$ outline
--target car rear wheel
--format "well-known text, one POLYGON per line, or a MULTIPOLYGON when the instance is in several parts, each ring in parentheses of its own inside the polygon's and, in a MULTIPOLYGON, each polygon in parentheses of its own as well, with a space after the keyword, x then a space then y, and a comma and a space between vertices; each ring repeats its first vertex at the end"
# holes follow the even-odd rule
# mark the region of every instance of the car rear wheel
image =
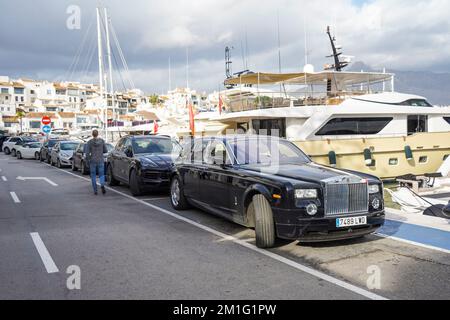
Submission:
POLYGON ((139 184, 139 180, 137 174, 135 170, 132 170, 130 174, 130 189, 133 196, 141 196, 143 192, 141 187, 139 184))
POLYGON ((60 159, 57 159, 57 168, 62 168, 61 164, 60 159))
POLYGON ((22 156, 20 152, 17 152, 16 154, 18 159, 22 159, 22 156))
POLYGON ((253 197, 252 202, 253 208, 254 206, 255 222, 256 244, 258 248, 272 248, 275 244, 276 237, 275 232, 275 228, 272 210, 270 204, 266 198, 263 195, 259 194, 253 197))
POLYGON ((83 175, 88 175, 89 173, 88 168, 86 166, 84 161, 82 161, 81 164, 81 171, 83 175))
POLYGON ((47 163, 53 165, 52 161, 50 156, 47 156, 47 163))
POLYGON ((42 153, 39 153, 39 158, 40 162, 43 162, 45 160, 43 156, 42 157, 42 153))
POLYGON ((172 207, 176 210, 184 210, 189 209, 189 205, 184 195, 184 192, 181 183, 180 179, 177 175, 172 179, 171 183, 170 192, 170 198, 172 207))
POLYGON ((4 153, 7 155, 11 154, 10 150, 7 146, 4 150, 4 153))
POLYGON ((17 153, 15 149, 14 149, 11 151, 11 155, 14 157, 18 156, 17 155, 17 153))
POLYGON ((108 165, 107 170, 107 174, 106 178, 107 178, 108 185, 112 187, 115 186, 119 185, 119 181, 114 178, 113 171, 111 165, 108 165))

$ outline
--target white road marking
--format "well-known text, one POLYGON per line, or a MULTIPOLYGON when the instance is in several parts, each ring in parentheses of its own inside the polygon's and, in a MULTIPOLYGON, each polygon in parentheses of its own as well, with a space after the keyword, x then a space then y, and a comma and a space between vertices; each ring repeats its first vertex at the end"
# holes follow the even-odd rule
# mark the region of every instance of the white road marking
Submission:
MULTIPOLYGON (((167 210, 138 199, 124 193, 111 188, 107 189, 129 199, 133 200, 169 216, 187 223, 205 231, 215 235, 225 240, 229 240, 250 250, 271 258, 277 261, 290 266, 296 269, 333 284, 365 297, 372 300, 388 300, 388 299, 369 291, 348 283, 306 266, 269 251, 261 249, 252 244, 239 239, 198 223, 167 210)), ((65 173, 86 181, 90 182, 90 179, 85 178, 64 170, 55 168, 65 173)))
POLYGON ((41 238, 38 233, 30 233, 31 237, 44 265, 46 269, 47 273, 51 274, 53 273, 57 273, 60 271, 59 270, 54 262, 41 238))
POLYGON ((168 197, 161 197, 159 198, 152 198, 144 199, 140 199, 138 200, 145 201, 156 201, 163 200, 167 200, 170 198, 168 197))
POLYGON ((18 197, 15 192, 10 192, 10 194, 15 203, 21 203, 20 199, 18 197))
POLYGON ((438 251, 445 253, 450 254, 450 250, 445 249, 432 246, 408 240, 390 236, 385 235, 377 233, 374 235, 382 238, 394 240, 412 245, 425 248, 428 249, 438 251))
POLYGON ((58 185, 49 179, 44 177, 23 177, 19 176, 18 178, 17 176, 17 180, 23 181, 30 180, 41 180, 45 181, 51 185, 55 187, 59 186, 58 185))
POLYGON ((4 182, 7 182, 8 181, 6 177, 4 176, 1 177, 4 182))

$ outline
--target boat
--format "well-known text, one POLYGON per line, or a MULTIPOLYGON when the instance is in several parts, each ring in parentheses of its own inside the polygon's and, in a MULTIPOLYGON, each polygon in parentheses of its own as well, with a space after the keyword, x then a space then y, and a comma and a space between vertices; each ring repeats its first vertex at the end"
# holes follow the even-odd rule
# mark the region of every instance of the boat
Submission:
POLYGON ((437 172, 439 167, 450 155, 450 107, 437 107, 430 104, 424 96, 395 92, 395 74, 383 72, 353 72, 343 71, 349 62, 338 50, 328 28, 333 50, 334 64, 326 66, 324 71, 315 72, 313 66, 307 65, 302 72, 292 73, 274 73, 252 72, 239 73, 226 79, 225 86, 230 89, 224 91, 225 109, 221 115, 217 114, 210 119, 227 125, 222 134, 233 131, 271 135, 278 135, 295 143, 311 157, 313 161, 329 166, 372 174, 386 180, 392 180, 400 176, 410 174, 418 176, 437 172))

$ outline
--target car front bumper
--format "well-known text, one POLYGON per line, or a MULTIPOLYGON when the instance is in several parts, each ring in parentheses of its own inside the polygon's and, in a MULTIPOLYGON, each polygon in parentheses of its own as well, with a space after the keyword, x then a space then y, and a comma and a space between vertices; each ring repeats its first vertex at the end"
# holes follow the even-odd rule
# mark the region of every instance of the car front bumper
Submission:
POLYGON ((61 164, 61 165, 66 166, 71 166, 72 164, 72 158, 69 159, 65 158, 61 158, 59 159, 61 164))
POLYGON ((355 238, 371 234, 375 232, 384 225, 385 219, 385 215, 384 211, 330 217, 304 218, 304 214, 299 215, 292 210, 273 209, 274 217, 276 227, 276 231, 279 238, 290 240, 298 240, 302 242, 319 242, 343 240, 355 238), (341 228, 336 227, 336 219, 351 217, 358 217, 361 216, 367 216, 367 225, 359 226, 341 228), (292 217, 300 217, 301 218, 294 218, 292 217))
POLYGON ((140 182, 143 188, 146 189, 162 189, 169 188, 170 184, 171 171, 169 170, 165 171, 145 170, 146 171, 141 171, 140 178, 140 182))

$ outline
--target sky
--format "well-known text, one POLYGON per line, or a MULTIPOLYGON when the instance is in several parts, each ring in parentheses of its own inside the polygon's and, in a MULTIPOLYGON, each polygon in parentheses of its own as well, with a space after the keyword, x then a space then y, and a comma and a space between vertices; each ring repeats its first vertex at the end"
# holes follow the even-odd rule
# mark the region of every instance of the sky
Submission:
MULTIPOLYGON (((346 55, 355 56, 354 61, 362 61, 376 69, 388 68, 396 70, 450 72, 450 18, 450 0, 256 0, 168 0, 164 1, 146 0, 103 0, 100 4, 108 8, 113 26, 130 70, 130 76, 136 87, 148 93, 164 93, 171 87, 185 87, 189 78, 189 86, 201 92, 220 89, 225 77, 224 50, 227 45, 232 48, 233 73, 248 67, 252 71, 279 72, 278 47, 280 42, 282 72, 302 71, 306 59, 319 71, 331 60, 326 58, 331 51, 325 28, 330 25, 346 55), (169 78, 169 59, 172 68, 169 78)), ((18 0, 12 1, 0 0, 0 10, 3 14, 0 20, 0 74, 15 78, 24 77, 57 81, 61 80, 89 82, 98 82, 97 37, 95 15, 95 7, 100 2, 93 0, 18 0), (73 19, 74 7, 79 9, 79 19, 73 19)), ((113 46, 114 86, 120 90, 131 85, 121 65, 118 51, 113 46)))

